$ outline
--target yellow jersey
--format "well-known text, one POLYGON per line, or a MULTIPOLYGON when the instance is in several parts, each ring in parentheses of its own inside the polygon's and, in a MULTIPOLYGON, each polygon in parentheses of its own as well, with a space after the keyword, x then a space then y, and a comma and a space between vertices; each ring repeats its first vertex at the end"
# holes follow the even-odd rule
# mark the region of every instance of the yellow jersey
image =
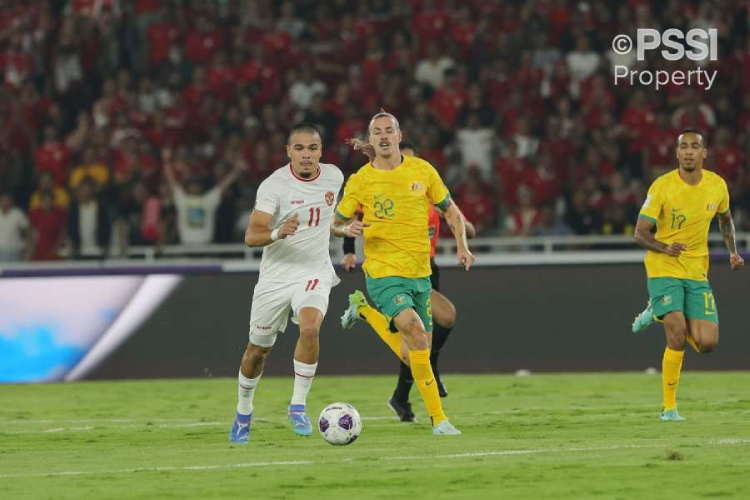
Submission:
POLYGON ((681 253, 680 257, 673 257, 663 253, 648 251, 645 260, 648 278, 665 277, 706 281, 709 267, 708 234, 711 221, 716 214, 725 214, 729 209, 729 196, 726 183, 719 175, 707 170, 702 170, 702 179, 697 185, 693 186, 681 180, 678 169, 658 177, 651 186, 639 216, 654 223, 657 229, 655 237, 658 241, 668 244, 677 242, 686 245, 687 249, 681 253))
POLYGON ((365 273, 374 279, 392 276, 411 278, 422 278, 430 275, 430 242, 428 224, 430 204, 446 209, 449 203, 450 195, 438 173, 432 165, 420 158, 404 156, 401 164, 392 170, 380 170, 367 163, 348 179, 341 202, 337 206, 336 213, 339 218, 347 220, 353 217, 360 206, 364 215, 363 222, 371 225, 363 230, 365 260, 363 266, 365 273))

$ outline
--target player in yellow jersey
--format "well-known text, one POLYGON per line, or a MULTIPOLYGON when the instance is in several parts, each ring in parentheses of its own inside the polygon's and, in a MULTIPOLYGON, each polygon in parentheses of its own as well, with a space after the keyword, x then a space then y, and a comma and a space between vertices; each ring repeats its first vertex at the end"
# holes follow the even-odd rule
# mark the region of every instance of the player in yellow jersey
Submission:
POLYGON ((335 226, 345 227, 361 206, 363 212, 365 261, 362 268, 365 272, 368 292, 380 311, 373 309, 364 302, 354 303, 355 313, 365 317, 395 354, 408 364, 431 419, 434 434, 461 434, 445 417, 429 359, 432 319, 430 307, 430 241, 428 237, 428 211, 431 203, 443 212, 445 219, 456 238, 458 262, 468 270, 475 260, 468 248, 465 226, 459 211, 450 201, 450 194, 436 170, 427 161, 402 155, 398 146, 402 138, 398 121, 392 114, 381 112, 373 117, 368 128, 368 142, 375 150, 375 158, 347 180, 343 197, 336 210, 335 226), (392 326, 400 335, 390 334, 392 326))
POLYGON ((720 176, 702 168, 707 154, 705 138, 698 130, 688 129, 679 134, 676 153, 679 168, 659 177, 651 186, 638 218, 634 236, 637 244, 648 250, 645 260, 650 300, 647 309, 637 317, 633 327, 634 332, 642 330, 655 318, 663 322, 667 343, 662 362, 663 408, 659 418, 665 421, 684 421, 677 411, 676 396, 686 341, 699 353, 710 352, 717 345, 719 337, 718 312, 708 278, 709 259, 708 242, 709 227, 714 216, 718 215, 720 229, 730 256, 730 264, 733 271, 744 268, 744 261, 737 252, 734 225, 730 210, 727 185, 720 176), (655 235, 650 231, 656 225, 655 235))

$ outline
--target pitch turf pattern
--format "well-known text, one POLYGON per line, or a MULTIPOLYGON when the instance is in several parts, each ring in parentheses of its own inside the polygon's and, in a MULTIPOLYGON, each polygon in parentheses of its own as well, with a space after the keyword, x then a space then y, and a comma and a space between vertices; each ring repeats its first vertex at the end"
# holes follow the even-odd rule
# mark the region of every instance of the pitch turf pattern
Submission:
POLYGON ((679 401, 686 423, 659 422, 661 384, 659 375, 631 374, 533 375, 529 377, 444 375, 452 393, 445 403, 452 422, 465 433, 461 436, 432 437, 422 404, 415 402, 418 424, 401 424, 385 405, 396 377, 317 377, 307 406, 313 419, 328 402, 348 401, 363 415, 364 428, 359 440, 347 448, 328 445, 316 433, 310 438, 294 436, 285 416, 293 378, 264 378, 257 392, 251 444, 247 446, 231 446, 227 437, 235 410, 236 381, 228 379, 119 382, 0 386, 0 499, 159 498, 369 499, 418 498, 557 498, 749 498, 750 485, 750 373, 687 373, 682 374, 679 401))

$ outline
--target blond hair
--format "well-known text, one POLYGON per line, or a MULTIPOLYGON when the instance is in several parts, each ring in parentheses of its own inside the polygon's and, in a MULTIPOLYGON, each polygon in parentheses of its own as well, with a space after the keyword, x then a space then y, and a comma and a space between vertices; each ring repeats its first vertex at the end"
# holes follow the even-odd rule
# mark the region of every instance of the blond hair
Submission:
POLYGON ((400 125, 398 119, 392 114, 387 112, 381 108, 381 111, 372 117, 369 123, 368 128, 368 135, 371 128, 375 120, 380 118, 387 117, 392 119, 395 123, 398 130, 400 130, 400 125))

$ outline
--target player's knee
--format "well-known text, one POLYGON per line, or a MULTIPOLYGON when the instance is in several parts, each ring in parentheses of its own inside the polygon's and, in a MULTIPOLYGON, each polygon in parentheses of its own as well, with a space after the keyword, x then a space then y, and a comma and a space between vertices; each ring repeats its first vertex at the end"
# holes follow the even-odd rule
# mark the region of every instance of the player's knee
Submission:
POLYGON ((701 353, 709 353, 714 350, 718 343, 718 339, 708 339, 700 342, 699 347, 701 353))
POLYGON ((316 339, 319 335, 319 326, 315 324, 311 324, 307 325, 300 325, 300 336, 304 339, 316 339))
POLYGON ((264 362, 268 356, 271 350, 271 347, 263 347, 252 344, 251 343, 246 351, 245 356, 252 364, 260 362, 264 362))
POLYGON ((677 329, 667 330, 667 343, 669 348, 675 350, 682 350, 685 348, 686 338, 686 334, 685 330, 677 329))

